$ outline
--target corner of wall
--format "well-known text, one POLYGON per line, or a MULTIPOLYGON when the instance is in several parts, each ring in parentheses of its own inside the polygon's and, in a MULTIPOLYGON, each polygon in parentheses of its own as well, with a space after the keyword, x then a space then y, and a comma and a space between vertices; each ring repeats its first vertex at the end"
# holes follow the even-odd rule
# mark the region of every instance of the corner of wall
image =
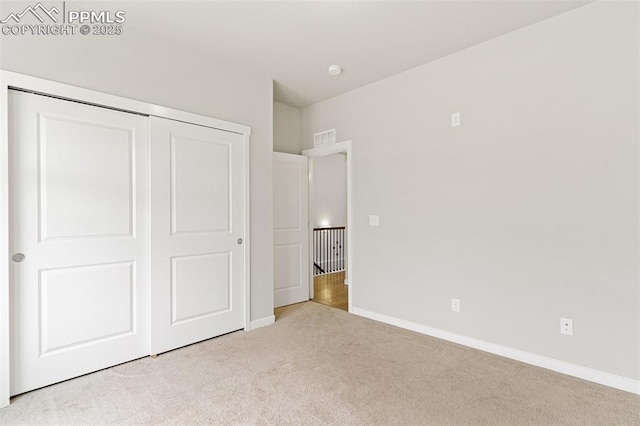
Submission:
POLYGON ((256 330, 256 329, 264 327, 271 325, 275 323, 275 315, 271 315, 257 320, 251 321, 250 326, 248 331, 256 330))

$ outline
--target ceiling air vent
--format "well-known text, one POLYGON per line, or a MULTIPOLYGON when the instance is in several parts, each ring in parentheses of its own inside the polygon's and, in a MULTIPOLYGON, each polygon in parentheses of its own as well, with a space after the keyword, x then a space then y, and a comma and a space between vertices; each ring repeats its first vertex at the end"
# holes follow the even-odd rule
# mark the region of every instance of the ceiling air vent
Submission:
POLYGON ((317 147, 323 145, 331 144, 336 142, 336 129, 331 129, 325 131, 319 132, 314 134, 314 147, 317 147))

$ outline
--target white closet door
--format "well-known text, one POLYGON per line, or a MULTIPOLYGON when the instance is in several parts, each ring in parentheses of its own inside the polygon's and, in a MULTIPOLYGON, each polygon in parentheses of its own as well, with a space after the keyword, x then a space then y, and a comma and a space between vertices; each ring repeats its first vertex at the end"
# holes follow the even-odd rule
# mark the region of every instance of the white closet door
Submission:
POLYGON ((151 204, 152 208, 151 229, 151 330, 151 353, 156 354, 243 328, 244 324, 244 246, 242 241, 245 231, 244 137, 240 134, 159 118, 151 117, 151 204))
POLYGON ((309 300, 309 259, 308 200, 308 157, 304 156, 281 153, 273 153, 274 197, 274 306, 278 307, 309 300))
POLYGON ((12 313, 11 356, 11 395, 17 394, 149 354, 148 315, 148 118, 136 115, 32 94, 10 91, 10 224, 12 313))

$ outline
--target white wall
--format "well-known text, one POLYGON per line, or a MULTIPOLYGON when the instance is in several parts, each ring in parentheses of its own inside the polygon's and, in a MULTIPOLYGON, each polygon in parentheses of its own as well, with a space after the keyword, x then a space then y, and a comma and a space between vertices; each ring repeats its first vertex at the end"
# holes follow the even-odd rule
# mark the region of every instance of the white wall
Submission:
POLYGON ((346 156, 341 154, 335 154, 322 157, 317 157, 313 159, 313 175, 312 180, 313 212, 311 212, 311 222, 313 227, 332 226, 346 226, 347 222, 346 195, 346 156))
POLYGON ((354 243, 354 307, 634 379, 640 379, 639 193, 638 189, 639 93, 638 5, 630 2, 597 2, 476 46, 434 62, 303 109, 304 147, 312 147, 312 133, 334 126, 341 138, 353 140, 354 243), (573 318, 575 335, 570 338, 559 333, 559 317, 573 318), (450 113, 462 112, 462 127, 450 128, 450 113), (462 299, 462 313, 451 313, 450 298, 462 299), (380 214, 381 227, 368 227, 368 214, 380 214))
POLYGON ((258 320, 273 315, 273 272, 272 191, 273 84, 271 78, 261 72, 233 66, 227 61, 207 58, 167 41, 157 40, 136 32, 128 26, 122 36, 49 36, 0 36, 0 67, 4 69, 200 114, 251 126, 253 130, 251 138, 251 319, 258 320))
POLYGON ((273 102, 273 151, 294 154, 301 154, 301 139, 302 135, 301 130, 301 109, 278 102, 273 102))

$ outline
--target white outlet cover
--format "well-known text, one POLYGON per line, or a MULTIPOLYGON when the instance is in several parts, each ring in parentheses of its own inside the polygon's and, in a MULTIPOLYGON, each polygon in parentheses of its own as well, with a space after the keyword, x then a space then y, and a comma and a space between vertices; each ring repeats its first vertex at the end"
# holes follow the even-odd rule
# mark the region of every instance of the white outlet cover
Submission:
POLYGON ((377 215, 370 215, 369 218, 369 225, 373 227, 378 227, 380 224, 379 216, 377 215))
POLYGON ((560 330, 561 334, 563 334, 573 336, 573 323, 571 319, 560 318, 560 330))
POLYGON ((451 301, 451 310, 454 312, 460 312, 461 304, 460 299, 452 298, 451 301))

